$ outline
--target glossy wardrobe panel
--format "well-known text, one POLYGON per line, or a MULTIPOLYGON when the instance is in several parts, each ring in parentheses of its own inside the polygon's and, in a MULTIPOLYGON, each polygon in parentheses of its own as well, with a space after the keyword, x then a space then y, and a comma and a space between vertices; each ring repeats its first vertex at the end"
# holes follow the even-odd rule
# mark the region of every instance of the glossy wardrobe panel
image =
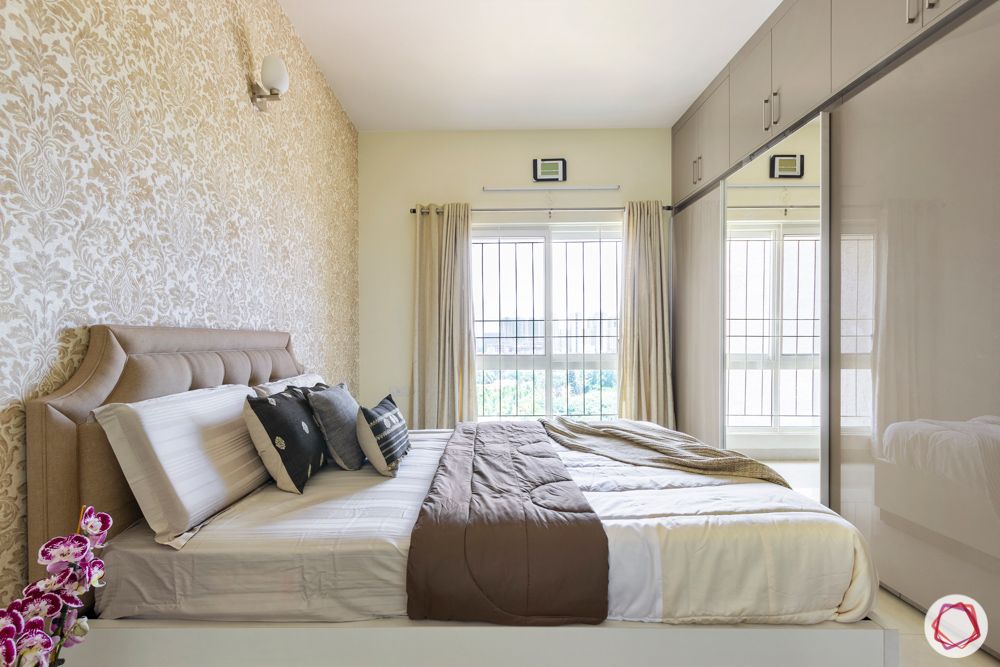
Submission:
POLYGON ((673 347, 675 385, 683 390, 676 393, 675 406, 678 429, 691 434, 709 444, 718 446, 722 444, 721 421, 721 365, 722 345, 721 336, 707 336, 704 332, 722 332, 721 282, 723 248, 722 193, 718 185, 675 215, 672 220, 671 243, 673 247, 674 285, 684 285, 684 289, 673 289, 672 320, 674 324, 673 347))
MULTIPOLYGON (((976 598, 994 618, 1000 618, 1000 186, 1000 5, 993 4, 832 111, 831 218, 833 235, 831 404, 835 483, 834 505, 870 539, 882 582, 923 608, 946 594, 963 593, 976 598)), ((1000 633, 991 633, 986 646, 1000 651, 1000 633)))

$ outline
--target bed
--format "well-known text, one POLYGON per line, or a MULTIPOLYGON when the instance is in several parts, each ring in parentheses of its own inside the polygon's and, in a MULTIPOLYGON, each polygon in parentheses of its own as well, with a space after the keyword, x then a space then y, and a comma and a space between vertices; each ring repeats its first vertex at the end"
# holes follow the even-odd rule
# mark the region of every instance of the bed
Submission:
MULTIPOLYGON (((46 536, 71 530, 82 502, 113 512, 117 529, 105 554, 111 576, 96 605, 101 616, 89 651, 121 650, 133 638, 155 630, 204 632, 204 621, 219 623, 216 646, 236 645, 239 633, 260 622, 298 632, 294 624, 313 620, 310 630, 345 633, 361 630, 424 627, 460 633, 463 625, 406 621, 404 577, 409 532, 450 432, 416 432, 414 449, 396 479, 375 478, 373 472, 322 471, 303 495, 280 494, 269 484, 215 517, 179 552, 153 543, 100 427, 87 418, 93 409, 106 403, 132 401, 222 384, 257 384, 301 372, 286 333, 94 326, 90 348, 79 372, 59 392, 29 403, 29 539, 34 545, 46 536)), ((702 634, 676 633, 678 656, 688 649, 745 659, 745 648, 764 636, 732 634, 732 624, 774 624, 767 645, 780 635, 780 649, 760 649, 761 664, 799 649, 816 659, 810 664, 894 664, 895 634, 865 620, 878 584, 865 544, 854 527, 829 510, 793 492, 769 483, 632 466, 565 449, 558 454, 601 520, 609 542, 609 623, 591 629, 593 642, 609 642, 612 630, 684 627, 676 624, 706 623, 702 634)), ((566 633, 572 628, 524 628, 528 632, 566 633)), ((497 641, 510 641, 511 634, 495 628, 497 641)))

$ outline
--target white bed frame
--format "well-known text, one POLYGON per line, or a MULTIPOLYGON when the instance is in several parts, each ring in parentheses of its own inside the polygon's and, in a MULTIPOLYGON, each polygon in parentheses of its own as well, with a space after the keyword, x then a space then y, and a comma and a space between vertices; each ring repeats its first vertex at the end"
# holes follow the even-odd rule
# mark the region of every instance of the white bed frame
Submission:
POLYGON ((86 642, 63 653, 73 667, 104 666, 175 667, 179 665, 238 665, 246 667, 284 665, 376 665, 380 667, 500 667, 536 665, 586 667, 669 665, 772 667, 899 667, 899 634, 868 620, 850 624, 830 622, 807 626, 729 625, 672 625, 608 621, 600 626, 514 627, 388 619, 353 623, 267 624, 122 620, 94 621, 86 642))
MULTIPOLYGON (((898 634, 871 621, 846 624, 831 622, 808 626, 696 626, 611 622, 599 626, 509 627, 473 624, 418 622, 401 619, 351 623, 238 623, 97 619, 85 644, 66 651, 71 666, 284 665, 474 666, 527 665, 709 665, 835 667, 898 667, 898 634)), ((113 513, 116 532, 139 517, 139 510, 101 429, 87 419, 92 410, 111 401, 129 402, 227 383, 254 384, 293 375, 300 371, 288 333, 109 326, 91 326, 89 350, 78 372, 57 392, 28 402, 28 523, 30 544, 38 545, 51 536, 74 531, 82 503, 113 513)), ((44 569, 29 561, 30 575, 43 576, 44 569)))

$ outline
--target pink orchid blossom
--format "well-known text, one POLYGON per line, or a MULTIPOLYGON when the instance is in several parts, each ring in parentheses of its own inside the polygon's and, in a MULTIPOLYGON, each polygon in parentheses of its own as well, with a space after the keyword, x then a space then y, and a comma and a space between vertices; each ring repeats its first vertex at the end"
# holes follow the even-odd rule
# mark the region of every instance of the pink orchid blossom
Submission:
POLYGON ((82 570, 66 570, 60 575, 62 580, 62 585, 60 589, 54 593, 66 606, 74 608, 84 606, 81 598, 90 588, 85 579, 82 570))
POLYGON ((33 666, 47 667, 49 654, 54 647, 54 643, 51 637, 41 629, 26 630, 18 639, 16 646, 19 656, 19 663, 22 667, 33 666))
POLYGON ((98 547, 103 546, 107 533, 113 522, 111 516, 103 512, 97 512, 93 507, 89 506, 84 509, 80 524, 80 529, 83 534, 88 537, 93 547, 98 547))
POLYGON ((25 622, 20 610, 20 608, 13 608, 9 607, 5 609, 0 609, 0 627, 5 627, 9 626, 14 628, 15 635, 19 635, 23 631, 25 622))
POLYGON ((47 593, 51 593, 57 597, 68 607, 83 607, 83 601, 79 598, 91 587, 81 583, 81 576, 77 571, 66 569, 58 573, 35 582, 24 589, 24 597, 38 597, 47 593))
POLYGON ((39 550, 38 562, 43 565, 48 565, 53 563, 62 562, 73 564, 78 564, 90 553, 91 545, 87 537, 77 534, 49 539, 39 550))
POLYGON ((62 610, 63 604, 59 597, 53 593, 44 593, 44 594, 29 596, 15 602, 21 602, 19 611, 24 617, 26 621, 25 632, 27 632, 30 621, 36 618, 50 618, 55 616, 62 610))
POLYGON ((97 588, 104 586, 105 565, 103 560, 94 558, 81 566, 81 579, 88 588, 92 587, 97 588))
POLYGON ((38 596, 47 593, 53 593, 57 594, 67 585, 67 581, 72 577, 73 571, 67 567, 43 579, 37 581, 29 585, 23 589, 23 595, 26 597, 38 596))
POLYGON ((62 663, 59 655, 61 648, 81 643, 89 631, 88 618, 79 615, 83 605, 82 596, 92 588, 104 586, 105 564, 93 551, 103 546, 112 523, 110 515, 86 506, 81 513, 78 533, 51 539, 38 550, 38 562, 46 567, 48 575, 24 588, 22 598, 14 600, 5 608, 0 607, 0 667, 48 667, 51 662, 62 663))
POLYGON ((63 647, 70 647, 82 643, 85 637, 89 632, 88 618, 78 616, 78 610, 71 610, 67 615, 64 622, 64 626, 66 630, 63 634, 64 638, 63 647))
POLYGON ((50 574, 57 574, 70 569, 71 567, 69 563, 62 561, 59 562, 51 563, 46 566, 46 571, 50 574))
POLYGON ((17 651, 15 641, 17 634, 13 625, 4 625, 0 630, 0 664, 4 667, 10 667, 14 665, 17 659, 17 651))

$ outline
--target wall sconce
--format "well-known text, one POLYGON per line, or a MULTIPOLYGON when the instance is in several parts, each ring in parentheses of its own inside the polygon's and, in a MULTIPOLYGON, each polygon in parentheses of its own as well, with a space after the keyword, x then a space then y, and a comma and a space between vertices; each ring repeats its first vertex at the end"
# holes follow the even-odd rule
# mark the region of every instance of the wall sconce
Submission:
POLYGON ((283 61, 277 55, 269 55, 263 58, 261 69, 261 84, 253 83, 252 103, 261 111, 266 110, 266 102, 281 100, 280 96, 289 90, 289 78, 287 69, 283 61))

